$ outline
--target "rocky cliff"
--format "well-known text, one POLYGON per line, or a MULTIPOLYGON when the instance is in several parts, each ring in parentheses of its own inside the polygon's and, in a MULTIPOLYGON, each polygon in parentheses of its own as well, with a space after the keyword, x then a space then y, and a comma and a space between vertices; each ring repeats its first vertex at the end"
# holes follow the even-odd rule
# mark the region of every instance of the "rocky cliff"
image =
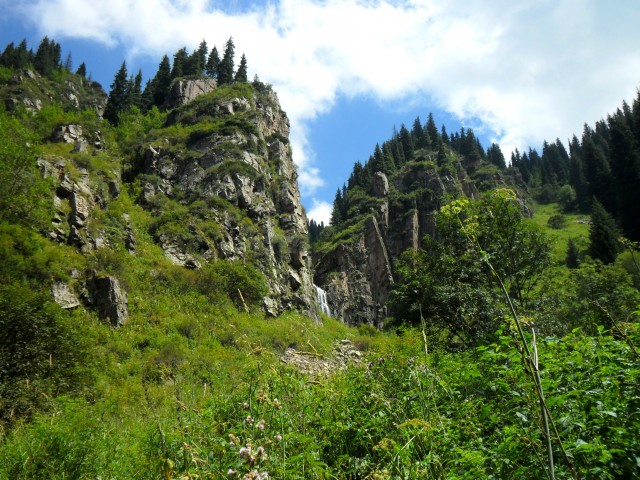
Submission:
MULTIPOLYGON (((212 79, 182 79, 173 83, 165 113, 144 117, 158 124, 137 131, 142 117, 137 117, 130 125, 123 123, 117 131, 104 124, 105 132, 100 130, 96 121, 55 125, 37 162, 42 174, 52 183, 54 213, 47 236, 54 242, 73 247, 88 258, 109 258, 109 251, 140 255, 140 239, 150 237, 162 250, 167 260, 180 268, 198 270, 214 262, 233 262, 254 267, 264 275, 266 290, 259 303, 268 315, 277 315, 288 309, 297 309, 317 320, 318 316, 307 236, 307 221, 298 190, 297 173, 288 139, 289 121, 272 89, 260 83, 239 83, 218 88, 212 79), (141 207, 151 221, 143 225, 130 219, 141 207), (135 204, 127 206, 119 199, 124 189, 135 204)), ((64 111, 89 109, 101 116, 106 99, 103 91, 74 75, 68 77, 69 91, 63 95, 58 91, 60 86, 31 72, 23 72, 3 88, 2 95, 6 105, 15 110, 20 105, 37 112, 49 104, 63 104, 64 111)), ((113 274, 90 270, 68 272, 69 280, 53 283, 54 299, 64 308, 90 307, 115 326, 123 325, 128 317, 126 286, 113 274)), ((242 304, 247 305, 241 287, 233 287, 242 304)))
POLYGON ((444 203, 447 197, 465 195, 471 197, 478 195, 478 191, 467 171, 469 167, 456 158, 447 169, 440 169, 432 162, 409 162, 390 179, 383 172, 375 172, 366 195, 366 206, 352 209, 351 230, 351 235, 344 239, 339 232, 328 246, 324 246, 314 255, 315 283, 327 291, 327 299, 332 312, 346 323, 353 325, 366 323, 381 328, 384 321, 390 314, 388 300, 394 281, 394 262, 408 249, 416 250, 425 235, 436 236, 435 213, 444 203))

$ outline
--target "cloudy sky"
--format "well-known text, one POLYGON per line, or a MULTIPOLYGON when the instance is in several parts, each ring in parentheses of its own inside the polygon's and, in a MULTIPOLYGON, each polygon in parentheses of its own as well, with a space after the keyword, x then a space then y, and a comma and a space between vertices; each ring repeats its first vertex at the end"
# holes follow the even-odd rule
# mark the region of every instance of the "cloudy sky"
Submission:
POLYGON ((257 73, 262 80, 273 84, 292 123, 291 137, 305 206, 311 217, 327 222, 335 190, 346 181, 355 160, 366 161, 376 143, 389 139, 394 126, 410 125, 418 115, 424 122, 429 112, 450 131, 471 126, 486 146, 496 140, 507 157, 513 148, 539 147, 543 140, 566 139, 616 109, 624 99, 631 103, 640 84, 640 4, 635 0, 277 0, 268 1, 216 0, 0 0, 0 38, 2 45, 25 38, 34 49, 45 34, 56 39, 66 52, 71 50, 75 62, 85 61, 93 77, 107 88, 122 60, 126 58, 130 73, 142 68, 145 77, 154 75, 162 54, 171 54, 183 46, 194 50, 203 38, 221 50, 228 36, 233 36, 237 53, 247 53, 250 77, 257 73))

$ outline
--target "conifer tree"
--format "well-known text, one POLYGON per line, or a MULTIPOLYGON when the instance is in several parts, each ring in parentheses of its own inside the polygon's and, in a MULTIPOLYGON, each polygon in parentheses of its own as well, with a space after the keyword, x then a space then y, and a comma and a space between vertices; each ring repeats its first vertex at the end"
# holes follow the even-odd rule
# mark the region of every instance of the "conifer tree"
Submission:
POLYGON ((126 62, 124 62, 116 74, 113 82, 111 85, 111 89, 107 101, 104 114, 104 118, 116 125, 118 121, 118 115, 130 106, 130 84, 127 73, 126 62))
POLYGON ((84 78, 86 78, 86 72, 87 74, 86 66, 85 62, 82 62, 78 68, 76 72, 76 74, 81 76, 84 78))
POLYGON ((506 168, 506 161, 504 156, 498 144, 494 143, 487 149, 487 155, 488 161, 502 169, 506 168))
POLYGON ((425 129, 428 135, 431 142, 431 147, 438 147, 439 143, 440 136, 432 114, 433 113, 429 113, 427 121, 425 125, 425 129))
POLYGON ((600 260, 605 264, 609 264, 614 262, 619 251, 620 247, 618 239, 619 237, 619 231, 612 216, 608 213, 600 202, 595 197, 593 201, 591 223, 589 234, 590 241, 589 250, 589 255, 594 259, 600 260))
POLYGON ((222 59, 218 67, 217 74, 217 80, 220 85, 233 82, 234 76, 234 59, 235 47, 231 36, 227 41, 222 59))
POLYGON ((214 46, 209 55, 206 65, 205 70, 207 75, 217 80, 217 75, 220 63, 221 62, 217 48, 214 46))
POLYGON ((437 163, 440 167, 446 163, 447 159, 444 142, 441 140, 439 141, 437 159, 437 163))
POLYGON ((579 251, 575 242, 573 238, 569 238, 565 261, 567 268, 574 269, 579 267, 579 251))
POLYGON ((69 52, 65 60, 63 68, 69 72, 71 72, 73 68, 72 54, 69 52))
POLYGON ((610 165, 616 184, 616 208, 618 218, 626 236, 635 241, 640 240, 640 200, 638 196, 640 185, 640 151, 635 140, 629 123, 633 124, 630 110, 628 114, 619 114, 610 119, 609 124, 610 135, 609 148, 610 165))
POLYGON ((240 63, 237 71, 235 75, 235 81, 240 82, 244 82, 246 83, 248 81, 247 76, 248 76, 247 67, 247 61, 245 55, 246 54, 242 54, 240 63))
POLYGON ((168 56, 164 55, 159 65, 158 71, 152 83, 153 89, 153 104, 159 107, 163 105, 170 88, 172 78, 171 75, 171 67, 168 56))
POLYGON ((414 151, 414 147, 410 132, 405 126, 404 124, 401 124, 399 135, 399 139, 402 145, 403 152, 404 154, 405 160, 409 160, 413 158, 414 151))
POLYGON ((47 76, 51 74, 55 68, 54 55, 53 49, 55 42, 49 40, 46 35, 41 42, 36 52, 34 60, 34 67, 41 75, 47 76))
POLYGON ((129 82, 130 86, 129 98, 128 100, 130 105, 137 106, 135 107, 141 108, 143 107, 142 98, 142 90, 141 86, 142 82, 142 73, 140 69, 135 77, 130 78, 129 82))
POLYGON ((183 47, 174 54, 174 58, 172 67, 171 72, 171 78, 172 80, 176 78, 184 76, 184 69, 188 60, 188 55, 186 47, 183 47))

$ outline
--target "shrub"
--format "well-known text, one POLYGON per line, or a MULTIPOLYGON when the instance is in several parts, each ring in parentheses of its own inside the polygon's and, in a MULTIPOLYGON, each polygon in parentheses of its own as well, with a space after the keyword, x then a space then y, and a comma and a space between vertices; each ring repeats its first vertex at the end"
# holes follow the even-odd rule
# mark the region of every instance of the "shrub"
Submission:
POLYGON ((555 229, 562 229, 566 227, 567 225, 567 219, 564 215, 558 214, 554 214, 556 215, 553 215, 549 218, 547 223, 550 228, 555 229))

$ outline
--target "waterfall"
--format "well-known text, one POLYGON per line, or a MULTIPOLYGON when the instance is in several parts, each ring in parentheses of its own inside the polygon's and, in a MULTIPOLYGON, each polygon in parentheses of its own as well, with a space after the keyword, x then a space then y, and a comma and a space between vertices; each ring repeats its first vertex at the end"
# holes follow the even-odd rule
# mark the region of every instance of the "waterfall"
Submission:
POLYGON ((326 315, 331 316, 331 312, 327 300, 327 296, 325 291, 321 288, 315 285, 314 286, 316 290, 317 299, 317 303, 319 307, 321 312, 326 315))

